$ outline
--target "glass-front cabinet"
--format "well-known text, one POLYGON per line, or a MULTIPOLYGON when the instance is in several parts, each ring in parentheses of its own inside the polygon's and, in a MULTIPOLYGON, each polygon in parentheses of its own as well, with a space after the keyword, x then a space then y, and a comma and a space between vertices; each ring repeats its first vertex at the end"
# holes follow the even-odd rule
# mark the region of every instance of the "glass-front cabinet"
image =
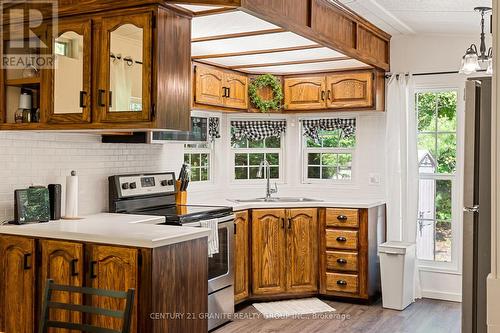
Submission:
POLYGON ((102 122, 134 122, 149 121, 151 117, 151 91, 152 73, 151 68, 152 46, 152 13, 147 12, 133 15, 106 17, 102 18, 101 31, 101 48, 99 54, 99 71, 96 103, 100 113, 102 122))
POLYGON ((65 21, 59 22, 57 35, 52 38, 52 43, 54 58, 54 69, 52 73, 52 106, 49 113, 49 122, 54 123, 83 123, 91 121, 91 29, 92 25, 90 20, 82 20, 78 21, 65 21))

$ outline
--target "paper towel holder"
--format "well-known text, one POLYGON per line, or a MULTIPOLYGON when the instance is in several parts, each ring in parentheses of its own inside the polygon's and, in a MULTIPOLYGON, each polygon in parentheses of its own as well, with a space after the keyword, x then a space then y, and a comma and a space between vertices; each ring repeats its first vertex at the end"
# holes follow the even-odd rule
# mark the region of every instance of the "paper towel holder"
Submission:
POLYGON ((68 175, 66 178, 66 195, 65 216, 62 218, 65 220, 79 220, 83 218, 78 216, 78 179, 76 178, 77 174, 75 170, 72 170, 69 177, 68 175), (71 186, 75 187, 76 185, 76 193, 74 198, 73 199, 75 202, 70 206, 69 203, 69 197, 68 193, 69 193, 68 189, 70 186, 71 181, 72 182, 77 182, 71 186), (68 212, 70 207, 73 208, 70 210, 74 210, 73 215, 74 216, 68 216, 68 212))

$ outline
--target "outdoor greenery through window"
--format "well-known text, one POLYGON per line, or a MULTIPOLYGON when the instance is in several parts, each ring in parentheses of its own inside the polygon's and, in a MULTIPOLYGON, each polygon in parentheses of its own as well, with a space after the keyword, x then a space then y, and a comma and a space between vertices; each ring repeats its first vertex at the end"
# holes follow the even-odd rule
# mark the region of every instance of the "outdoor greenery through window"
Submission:
POLYGON ((345 136, 342 130, 339 129, 330 131, 321 131, 319 143, 309 138, 305 138, 304 149, 306 179, 341 180, 352 180, 352 165, 353 155, 356 144, 356 140, 355 135, 345 136))
POLYGON ((199 144, 186 144, 185 147, 184 162, 189 164, 191 167, 191 181, 196 182, 209 181, 210 179, 211 150, 210 143, 201 143, 199 144))
POLYGON ((453 90, 447 91, 432 91, 420 92, 416 94, 416 107, 418 114, 418 148, 419 178, 419 202, 417 239, 418 255, 419 259, 443 262, 452 262, 453 223, 454 217, 452 213, 452 199, 455 186, 455 175, 457 164, 457 92, 453 90))
POLYGON ((260 140, 251 140, 244 138, 237 140, 232 137, 231 143, 234 165, 234 180, 252 180, 259 179, 257 175, 261 161, 265 159, 270 163, 270 178, 275 179, 280 179, 281 143, 281 138, 277 137, 270 137, 260 140))

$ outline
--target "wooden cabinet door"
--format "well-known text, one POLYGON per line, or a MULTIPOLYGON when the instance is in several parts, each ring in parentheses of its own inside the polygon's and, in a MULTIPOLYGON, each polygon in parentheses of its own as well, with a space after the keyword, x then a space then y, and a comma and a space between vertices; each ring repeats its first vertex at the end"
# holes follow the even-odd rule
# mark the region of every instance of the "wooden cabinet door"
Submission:
MULTIPOLYGON (((89 262, 89 274, 91 287, 96 288, 109 290, 126 291, 130 288, 135 288, 134 306, 133 308, 131 332, 136 333, 137 317, 138 281, 138 249, 109 246, 91 245, 88 252, 89 262)), ((98 307, 119 310, 123 310, 125 306, 125 300, 121 300, 104 297, 98 297, 92 296, 92 305, 98 307)), ((95 325, 105 328, 115 329, 121 329, 122 321, 114 318, 98 316, 91 316, 91 322, 95 325)))
POLYGON ((87 123, 91 121, 91 52, 92 48, 91 41, 91 20, 63 20, 58 22, 57 31, 57 35, 52 37, 52 45, 55 49, 56 45, 63 48, 59 52, 55 53, 56 65, 55 69, 51 72, 52 78, 51 82, 52 86, 51 106, 48 119, 49 123, 87 123))
POLYGON ((372 107, 374 102, 373 95, 373 73, 371 72, 351 73, 346 73, 332 74, 327 77, 327 108, 361 108, 372 107))
POLYGON ((235 247, 234 245, 235 253, 234 257, 235 277, 234 282, 235 302, 245 299, 249 296, 249 262, 248 223, 249 225, 248 216, 248 211, 236 212, 235 221, 235 247))
POLYGON ((326 82, 324 76, 320 76, 316 77, 284 78, 284 94, 285 104, 284 106, 285 110, 295 110, 322 109, 326 108, 326 82))
POLYGON ((224 100, 224 105, 229 108, 248 109, 248 80, 247 76, 236 74, 228 73, 224 73, 224 87, 226 88, 226 92, 224 100))
POLYGON ((252 264, 253 278, 252 283, 254 295, 260 295, 284 293, 286 289, 285 266, 285 210, 281 209, 252 210, 252 264))
MULTIPOLYGON (((83 263, 84 259, 83 252, 83 245, 78 243, 48 240, 40 240, 41 260, 39 286, 40 293, 39 304, 42 305, 45 285, 47 279, 53 279, 56 284, 67 285, 81 287, 83 284, 83 263)), ((81 323, 82 317, 80 312, 73 312, 66 310, 51 310, 50 319, 65 322, 81 323)), ((78 304, 82 304, 82 294, 78 293, 70 293, 53 291, 52 300, 56 302, 78 304)), ((70 330, 60 329, 49 329, 49 332, 66 333, 72 332, 70 330)))
POLYGON ((136 13, 138 14, 106 17, 102 18, 100 34, 101 43, 98 54, 98 85, 95 97, 96 109, 100 110, 100 122, 146 122, 152 120, 152 103, 151 99, 152 85, 152 62, 153 12, 136 13))
POLYGON ((312 292, 318 290, 317 274, 318 270, 318 262, 317 258, 318 250, 318 222, 317 218, 318 212, 316 208, 287 209, 287 247, 286 251, 287 255, 287 292, 312 292))
POLYGON ((35 270, 34 266, 36 262, 35 253, 35 243, 34 239, 22 237, 1 235, 0 242, 0 332, 13 333, 31 333, 35 332, 35 321, 39 318, 36 318, 34 301, 35 297, 35 270))
POLYGON ((195 103, 219 106, 222 106, 224 103, 224 97, 223 99, 224 91, 224 73, 216 69, 199 65, 195 65, 195 103))

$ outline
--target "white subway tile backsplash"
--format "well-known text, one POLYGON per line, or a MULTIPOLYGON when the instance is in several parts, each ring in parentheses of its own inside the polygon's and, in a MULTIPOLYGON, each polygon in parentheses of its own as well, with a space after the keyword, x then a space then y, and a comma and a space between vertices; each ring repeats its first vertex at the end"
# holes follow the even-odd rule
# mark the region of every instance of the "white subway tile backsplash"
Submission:
POLYGON ((64 198, 65 177, 70 174, 71 170, 76 170, 79 176, 79 209, 81 215, 106 211, 108 206, 107 176, 116 174, 140 172, 177 171, 178 165, 182 158, 182 145, 112 144, 102 144, 100 135, 92 134, 12 132, 0 132, 0 221, 13 218, 14 190, 32 185, 46 185, 50 183, 59 183, 63 185, 63 200, 64 198))

